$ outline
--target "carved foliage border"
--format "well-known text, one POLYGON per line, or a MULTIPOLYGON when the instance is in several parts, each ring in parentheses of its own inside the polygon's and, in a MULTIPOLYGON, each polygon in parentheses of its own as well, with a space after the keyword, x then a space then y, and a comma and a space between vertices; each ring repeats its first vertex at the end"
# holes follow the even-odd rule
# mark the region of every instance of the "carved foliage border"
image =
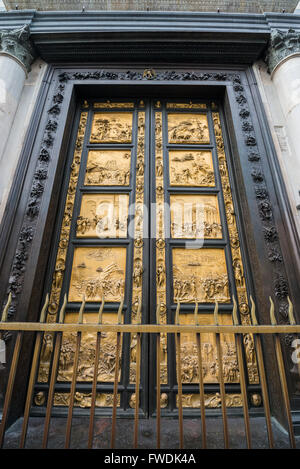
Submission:
POLYGON ((56 85, 50 106, 47 110, 48 119, 44 131, 42 139, 42 143, 37 157, 36 166, 26 207, 23 223, 18 240, 17 247, 10 274, 7 293, 12 293, 12 303, 9 309, 8 316, 10 320, 14 318, 16 311, 18 299, 22 291, 23 287, 26 268, 34 235, 38 225, 38 217, 40 210, 42 198, 44 191, 48 174, 49 163, 53 155, 53 149, 55 138, 59 123, 59 115, 60 115, 65 92, 65 84, 59 80, 56 85))
POLYGON ((241 125, 245 144, 248 149, 248 159, 251 164, 251 176, 253 181, 253 185, 264 238, 269 262, 273 265, 273 283, 274 295, 278 301, 280 322, 284 323, 288 320, 287 307, 288 285, 277 229, 276 231, 274 216, 269 193, 267 186, 260 155, 258 149, 254 128, 247 100, 243 94, 244 88, 241 83, 240 75, 233 76, 233 88, 235 92, 236 101, 239 106, 239 115, 241 119, 241 125))
POLYGON ((37 221, 53 146, 58 126, 58 120, 64 98, 65 84, 73 80, 110 80, 114 81, 123 80, 144 81, 148 80, 165 81, 232 81, 236 101, 240 109, 239 114, 246 147, 248 148, 248 158, 252 165, 251 174, 254 184, 254 188, 270 263, 273 265, 273 272, 274 292, 279 304, 279 310, 281 321, 285 322, 287 318, 287 306, 288 284, 283 264, 283 260, 277 233, 274 222, 274 218, 269 195, 266 184, 250 112, 240 75, 235 73, 206 73, 163 71, 155 74, 146 74, 142 71, 113 72, 104 70, 89 72, 64 72, 59 75, 57 84, 50 108, 47 111, 49 118, 45 128, 42 144, 37 160, 37 164, 27 205, 26 212, 21 230, 9 280, 8 292, 12 292, 13 302, 9 312, 10 320, 14 317, 18 298, 23 288, 24 278, 31 245, 37 225, 37 221))

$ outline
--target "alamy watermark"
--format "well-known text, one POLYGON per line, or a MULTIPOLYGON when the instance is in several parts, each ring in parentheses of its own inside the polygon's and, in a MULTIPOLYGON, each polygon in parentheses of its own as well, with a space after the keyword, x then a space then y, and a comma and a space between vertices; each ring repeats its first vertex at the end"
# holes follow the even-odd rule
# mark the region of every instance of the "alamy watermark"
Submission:
POLYGON ((203 247, 204 239, 211 237, 218 238, 222 237, 222 230, 217 205, 213 203, 206 203, 195 201, 188 202, 179 196, 176 201, 170 204, 166 203, 161 204, 151 203, 149 208, 146 204, 135 203, 128 205, 128 196, 125 194, 119 194, 117 203, 105 200, 90 210, 90 218, 80 216, 78 222, 78 230, 90 229, 92 224, 99 238, 114 238, 120 236, 121 231, 123 237, 136 238, 138 231, 140 237, 147 238, 158 239, 163 236, 165 239, 170 238, 177 238, 186 239, 185 247, 189 249, 198 249, 203 247), (140 231, 136 227, 140 227, 140 231))

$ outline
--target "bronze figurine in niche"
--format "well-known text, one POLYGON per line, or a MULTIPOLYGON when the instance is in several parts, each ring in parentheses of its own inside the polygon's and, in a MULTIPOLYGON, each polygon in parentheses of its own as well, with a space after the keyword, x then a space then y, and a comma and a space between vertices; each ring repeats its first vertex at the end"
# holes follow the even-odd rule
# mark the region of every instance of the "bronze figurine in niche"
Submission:
POLYGON ((75 247, 69 293, 69 301, 81 302, 84 294, 87 301, 101 301, 104 295, 106 301, 119 301, 124 296, 126 264, 126 247, 75 247))
POLYGON ((193 150, 169 150, 169 162, 170 182, 171 186, 184 186, 189 187, 193 186, 206 187, 215 187, 215 181, 213 164, 211 152, 206 150, 197 151, 193 150))
POLYGON ((169 143, 178 144, 207 144, 210 142, 208 125, 207 118, 206 114, 202 114, 180 113, 176 114, 170 113, 168 115, 168 137, 169 143))
POLYGON ((171 233, 173 238, 222 238, 222 228, 220 220, 219 207, 218 200, 216 195, 191 195, 182 194, 178 195, 170 195, 171 221, 171 233))
POLYGON ((184 248, 173 248, 172 252, 173 256, 173 280, 174 302, 179 301, 187 303, 192 303, 196 301, 204 303, 213 303, 216 301, 226 303, 230 302, 229 285, 224 249, 205 248, 194 250, 188 250, 184 248))
POLYGON ((93 150, 89 151, 85 179, 85 185, 106 186, 128 186, 130 182, 130 174, 131 152, 130 150, 104 150, 93 150))
POLYGON ((102 113, 96 112, 93 119, 90 143, 131 143, 132 139, 132 125, 133 113, 102 113))
POLYGON ((80 213, 79 217, 77 219, 77 237, 84 238, 92 237, 105 238, 127 238, 127 225, 129 196, 126 194, 105 194, 83 194, 82 199, 80 213))

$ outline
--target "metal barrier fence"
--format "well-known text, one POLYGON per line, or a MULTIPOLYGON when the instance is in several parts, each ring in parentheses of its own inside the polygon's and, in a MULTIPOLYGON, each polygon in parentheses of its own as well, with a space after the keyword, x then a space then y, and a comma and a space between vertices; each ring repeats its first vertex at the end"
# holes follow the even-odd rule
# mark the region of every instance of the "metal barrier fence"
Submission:
MULTIPOLYGON (((197 304, 194 313, 194 325, 180 325, 180 303, 178 303, 175 318, 175 324, 160 324, 160 305, 158 305, 156 314, 157 324, 122 324, 122 302, 118 311, 118 324, 102 324, 104 300, 100 307, 97 324, 83 324, 84 299, 80 307, 78 323, 64 323, 65 310, 67 302, 66 296, 60 312, 58 323, 45 323, 48 301, 47 297, 38 323, 24 322, 8 322, 7 317, 11 297, 4 309, 0 323, 0 331, 16 331, 16 336, 7 385, 0 428, 0 447, 3 447, 14 387, 17 369, 23 337, 26 332, 35 332, 36 336, 25 404, 19 447, 25 448, 28 426, 38 368, 40 352, 44 333, 54 333, 56 337, 44 423, 42 448, 47 448, 49 432, 63 333, 76 332, 76 344, 65 438, 65 448, 69 448, 71 434, 81 336, 85 332, 95 333, 97 337, 94 364, 88 434, 88 448, 93 448, 97 381, 102 332, 112 332, 116 334, 116 356, 114 378, 112 415, 111 448, 115 448, 119 366, 122 338, 124 333, 135 333, 137 338, 135 400, 133 448, 138 448, 139 428, 139 403, 141 352, 141 340, 144 333, 156 336, 157 363, 156 368, 156 446, 159 450, 161 443, 161 417, 160 352, 161 334, 175 335, 178 396, 179 447, 183 449, 184 439, 181 363, 181 333, 194 333, 198 361, 199 407, 201 414, 201 430, 202 448, 207 448, 206 411, 205 407, 201 344, 202 334, 214 334, 216 341, 216 348, 218 363, 218 380, 220 391, 224 441, 224 447, 229 448, 228 418, 226 404, 225 384, 223 375, 221 334, 233 334, 235 338, 246 440, 248 449, 252 448, 246 378, 246 366, 243 359, 243 334, 251 334, 254 339, 267 431, 269 447, 274 448, 274 438, 272 429, 270 405, 267 380, 262 347, 262 336, 267 335, 273 338, 279 375, 288 428, 290 447, 296 447, 286 375, 280 338, 280 334, 293 334, 300 333, 300 325, 296 324, 293 313, 293 307, 289 299, 289 325, 277 325, 274 313, 274 305, 270 297, 270 325, 258 325, 254 303, 251 297, 251 325, 239 325, 235 299, 232 313, 233 325, 219 325, 218 303, 215 304, 214 315, 214 325, 199 325, 197 304)), ((141 322, 141 303, 138 310, 138 322, 141 322)))

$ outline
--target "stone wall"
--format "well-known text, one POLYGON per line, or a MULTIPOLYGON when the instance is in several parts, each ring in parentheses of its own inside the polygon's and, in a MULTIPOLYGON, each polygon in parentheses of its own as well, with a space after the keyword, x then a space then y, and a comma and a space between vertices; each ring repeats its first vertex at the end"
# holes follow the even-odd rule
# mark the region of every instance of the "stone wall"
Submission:
POLYGON ((148 9, 151 11, 185 11, 214 12, 219 8, 221 12, 252 13, 275 12, 281 12, 284 8, 287 13, 293 13, 299 0, 218 0, 217 2, 214 0, 46 0, 37 1, 31 0, 11 1, 3 0, 7 10, 14 9, 17 3, 19 9, 33 9, 46 11, 49 10, 58 10, 62 11, 67 10, 80 10, 84 4, 86 9, 92 10, 115 11, 144 11, 148 9))
MULTIPOLYGON (((5 147, 4 156, 0 160, 0 172, 1 176, 0 189, 0 221, 1 221, 5 207, 18 162, 24 143, 27 131, 40 87, 46 68, 47 64, 41 60, 36 60, 24 84, 20 98, 18 107, 11 127, 9 136, 5 147)), ((17 80, 17 76, 15 76, 15 80, 17 80)))

